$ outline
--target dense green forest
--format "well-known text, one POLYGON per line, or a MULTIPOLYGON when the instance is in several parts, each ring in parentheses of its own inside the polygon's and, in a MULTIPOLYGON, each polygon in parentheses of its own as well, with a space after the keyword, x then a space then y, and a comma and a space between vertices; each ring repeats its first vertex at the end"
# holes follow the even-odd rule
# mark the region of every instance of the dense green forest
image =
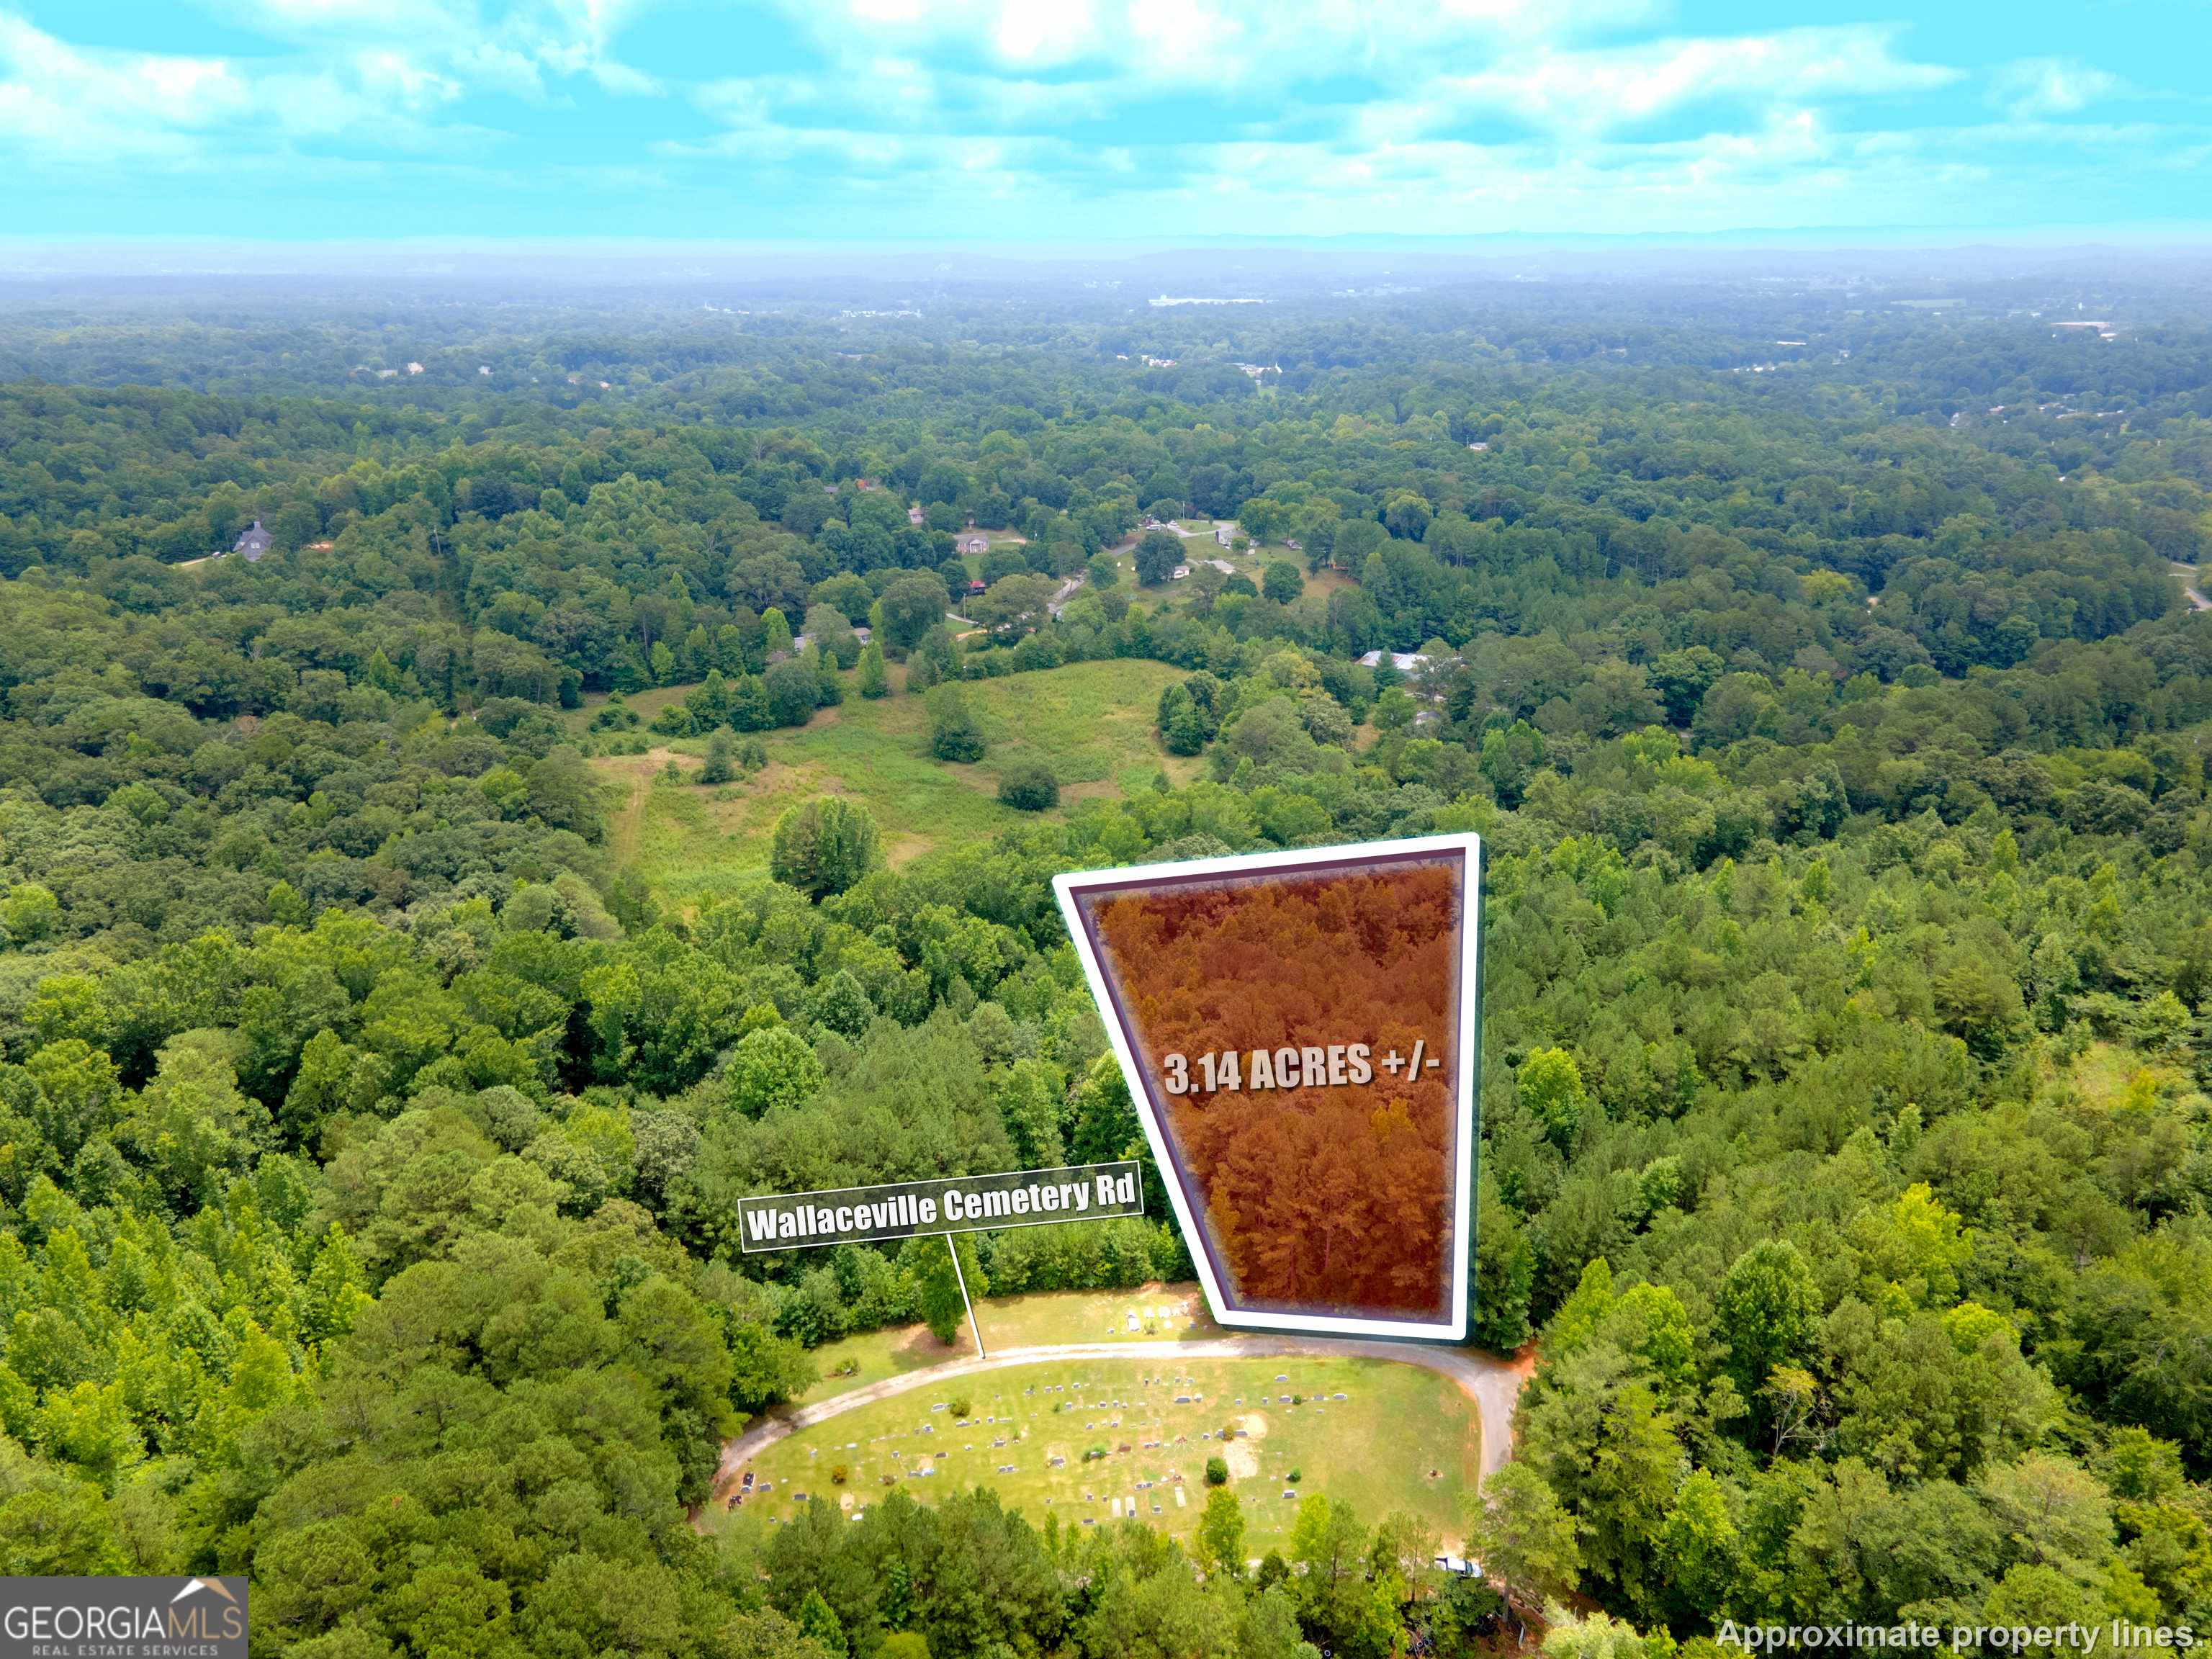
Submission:
MULTIPOLYGON (((1091 301, 969 301, 907 322, 798 306, 747 313, 354 310, 260 295, 215 313, 16 306, 0 329, 0 1569, 249 1573, 257 1647, 273 1655, 1279 1656, 1464 1652, 1496 1626, 1498 1596, 1439 1574, 1417 1525, 1309 1499, 1289 1554, 1247 1564, 1228 1509, 1191 1553, 1135 1523, 1078 1535, 980 1492, 705 1537, 690 1524, 726 1435, 812 1380, 811 1346, 925 1311, 932 1264, 870 1248, 739 1258, 737 1195, 1132 1155, 1142 1139, 1050 896, 1053 873, 1121 861, 1475 829, 1489 854, 1476 1339, 1539 1353, 1512 1462, 1468 1517, 1470 1550, 1560 1653, 1703 1646, 1723 1620, 2212 1623, 2212 633, 2175 571, 2212 556, 2212 329, 2153 295, 2115 338, 2049 326, 2073 295, 1998 290, 1927 310, 1838 286, 1793 295, 1680 286, 1151 315, 1091 301), (1154 787, 1068 799, 1029 779, 1018 829, 893 866, 881 824, 834 800, 778 826, 774 881, 678 908, 623 864, 598 761, 643 748, 635 697, 668 688, 651 728, 742 773, 749 734, 806 725, 848 696, 927 697, 938 755, 974 758, 961 683, 1136 659, 1170 664, 1154 787), (1267 569, 1164 581, 1145 520, 1234 517, 1267 569), (258 520, 271 553, 214 557, 258 520), (969 524, 1020 533, 963 559, 969 524)), ((1188 1273, 1170 1228, 1130 1221, 984 1237, 977 1264, 994 1291, 1110 1286, 1188 1273)))

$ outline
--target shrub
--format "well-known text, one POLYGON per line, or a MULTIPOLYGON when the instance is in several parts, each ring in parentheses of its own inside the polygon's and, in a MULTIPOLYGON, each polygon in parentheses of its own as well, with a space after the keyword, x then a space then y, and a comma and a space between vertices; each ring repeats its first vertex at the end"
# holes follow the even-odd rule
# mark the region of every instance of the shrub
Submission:
POLYGON ((997 798, 1004 804, 1025 811, 1041 811, 1059 805, 1059 784, 1050 768, 1041 762, 1027 762, 1010 767, 1000 778, 997 798))
POLYGON ((1207 1458, 1205 1468, 1205 1481, 1210 1486, 1222 1486, 1227 1484, 1229 1478, 1229 1470, 1224 1459, 1218 1455, 1207 1458))
POLYGON ((932 726, 931 751, 938 759, 950 762, 971 763, 982 757, 987 744, 959 685, 950 682, 931 687, 924 698, 932 726))
POLYGON ((954 1398, 950 1403, 950 1411, 956 1419, 965 1419, 970 1416, 973 1411, 973 1403, 969 1398, 954 1398))
POLYGON ((830 1480, 833 1485, 842 1485, 847 1481, 849 1473, 848 1466, 842 1463, 833 1465, 830 1472, 830 1480))
POLYGON ((732 744, 729 733, 725 730, 717 730, 710 740, 701 774, 701 783, 710 786, 728 782, 734 775, 732 744))

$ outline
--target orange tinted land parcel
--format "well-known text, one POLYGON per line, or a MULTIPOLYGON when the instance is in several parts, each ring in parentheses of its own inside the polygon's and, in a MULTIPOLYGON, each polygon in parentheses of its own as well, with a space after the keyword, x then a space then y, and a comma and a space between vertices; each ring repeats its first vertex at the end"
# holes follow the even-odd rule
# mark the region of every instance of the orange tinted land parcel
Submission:
POLYGON ((1069 893, 1174 1170, 1226 1310, 1352 1321, 1452 1323, 1455 1267, 1468 1243, 1459 1234, 1462 980, 1474 854, 1455 846, 1446 850, 1370 852, 1250 870, 1141 868, 1076 880, 1069 893))

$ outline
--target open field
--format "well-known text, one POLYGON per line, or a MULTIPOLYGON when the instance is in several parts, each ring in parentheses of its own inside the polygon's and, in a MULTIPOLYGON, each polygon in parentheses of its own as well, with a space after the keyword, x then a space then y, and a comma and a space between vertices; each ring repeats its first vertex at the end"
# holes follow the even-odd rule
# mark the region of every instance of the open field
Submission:
MULTIPOLYGON (((1325 596, 1354 584, 1350 577, 1329 568, 1316 574, 1307 573, 1304 554, 1274 542, 1251 544, 1242 553, 1216 544, 1212 533, 1218 521, 1196 517, 1176 521, 1192 533, 1182 537, 1187 559, 1219 559, 1229 562, 1237 572, 1260 584, 1267 564, 1282 560, 1297 567, 1304 580, 1306 592, 1325 596)), ((1135 587, 1133 553, 1135 537, 1126 545, 1109 550, 1121 573, 1121 580, 1139 598, 1156 599, 1171 597, 1177 585, 1172 583, 1157 590, 1135 587)))
MULTIPOLYGON (((990 1486, 1036 1524, 1056 1514, 1065 1525, 1104 1525, 1130 1515, 1181 1537, 1194 1532, 1206 1498, 1205 1462, 1223 1456, 1247 1517, 1247 1545, 1255 1556, 1286 1540, 1303 1494, 1319 1492, 1352 1504, 1370 1521, 1394 1509, 1412 1512, 1456 1540, 1460 1495, 1478 1481, 1481 1438, 1475 1405, 1451 1379, 1414 1365, 1374 1358, 1305 1356, 1158 1358, 1114 1360, 1093 1357, 1038 1362, 946 1381, 864 1405, 770 1444, 730 1474, 756 1478, 746 1509, 781 1525, 809 1494, 826 1497, 854 1513, 902 1482, 922 1501, 975 1485, 990 1486)), ((719 1502, 703 1517, 713 1527, 728 1513, 719 1502)))
MULTIPOLYGON (((1117 796, 1146 787, 1161 769, 1180 782, 1195 775, 1198 762, 1165 756, 1152 729, 1159 694, 1179 672, 1162 663, 1116 659, 969 684, 967 694, 991 746, 979 763, 945 764, 927 752, 927 720, 921 698, 902 695, 873 702, 859 698, 846 674, 847 702, 817 713, 808 727, 760 733, 770 760, 763 770, 710 789, 692 781, 706 746, 703 739, 665 740, 644 756, 598 756, 590 764, 621 793, 611 804, 613 851, 618 862, 640 872, 665 902, 684 907, 765 876, 772 828, 785 809, 816 793, 840 794, 869 806, 883 831, 886 853, 895 865, 935 848, 990 836, 1024 817, 995 799, 1001 769, 1022 760, 1048 762, 1063 785, 1063 811, 1086 798, 1117 796), (684 776, 670 781, 665 769, 672 758, 684 776)), ((629 701, 645 719, 690 689, 673 686, 637 695, 629 701)))
MULTIPOLYGON (((1167 1337, 1212 1338, 1224 1334, 1206 1312, 1202 1294, 1195 1284, 1152 1285, 1134 1291, 1049 1292, 1009 1298, 985 1299, 975 1309, 988 1350, 1065 1343, 1155 1340, 1167 1337)), ((964 1324, 952 1344, 939 1344, 926 1327, 918 1324, 865 1333, 823 1345, 812 1353, 823 1375, 813 1388, 794 1397, 794 1403, 811 1404, 890 1377, 975 1353, 974 1340, 964 1324)))

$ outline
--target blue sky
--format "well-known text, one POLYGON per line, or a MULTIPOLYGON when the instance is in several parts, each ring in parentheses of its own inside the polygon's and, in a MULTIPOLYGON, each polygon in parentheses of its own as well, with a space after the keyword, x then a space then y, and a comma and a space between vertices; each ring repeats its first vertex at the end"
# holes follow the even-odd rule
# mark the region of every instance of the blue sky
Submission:
POLYGON ((2212 5, 2197 0, 2107 0, 2094 7, 1952 0, 1907 8, 1836 0, 1668 4, 1656 0, 0 0, 0 234, 51 238, 473 239, 1188 243, 1218 237, 1740 235, 1767 232, 2068 237, 2103 230, 2196 241, 2212 223, 2212 5))

